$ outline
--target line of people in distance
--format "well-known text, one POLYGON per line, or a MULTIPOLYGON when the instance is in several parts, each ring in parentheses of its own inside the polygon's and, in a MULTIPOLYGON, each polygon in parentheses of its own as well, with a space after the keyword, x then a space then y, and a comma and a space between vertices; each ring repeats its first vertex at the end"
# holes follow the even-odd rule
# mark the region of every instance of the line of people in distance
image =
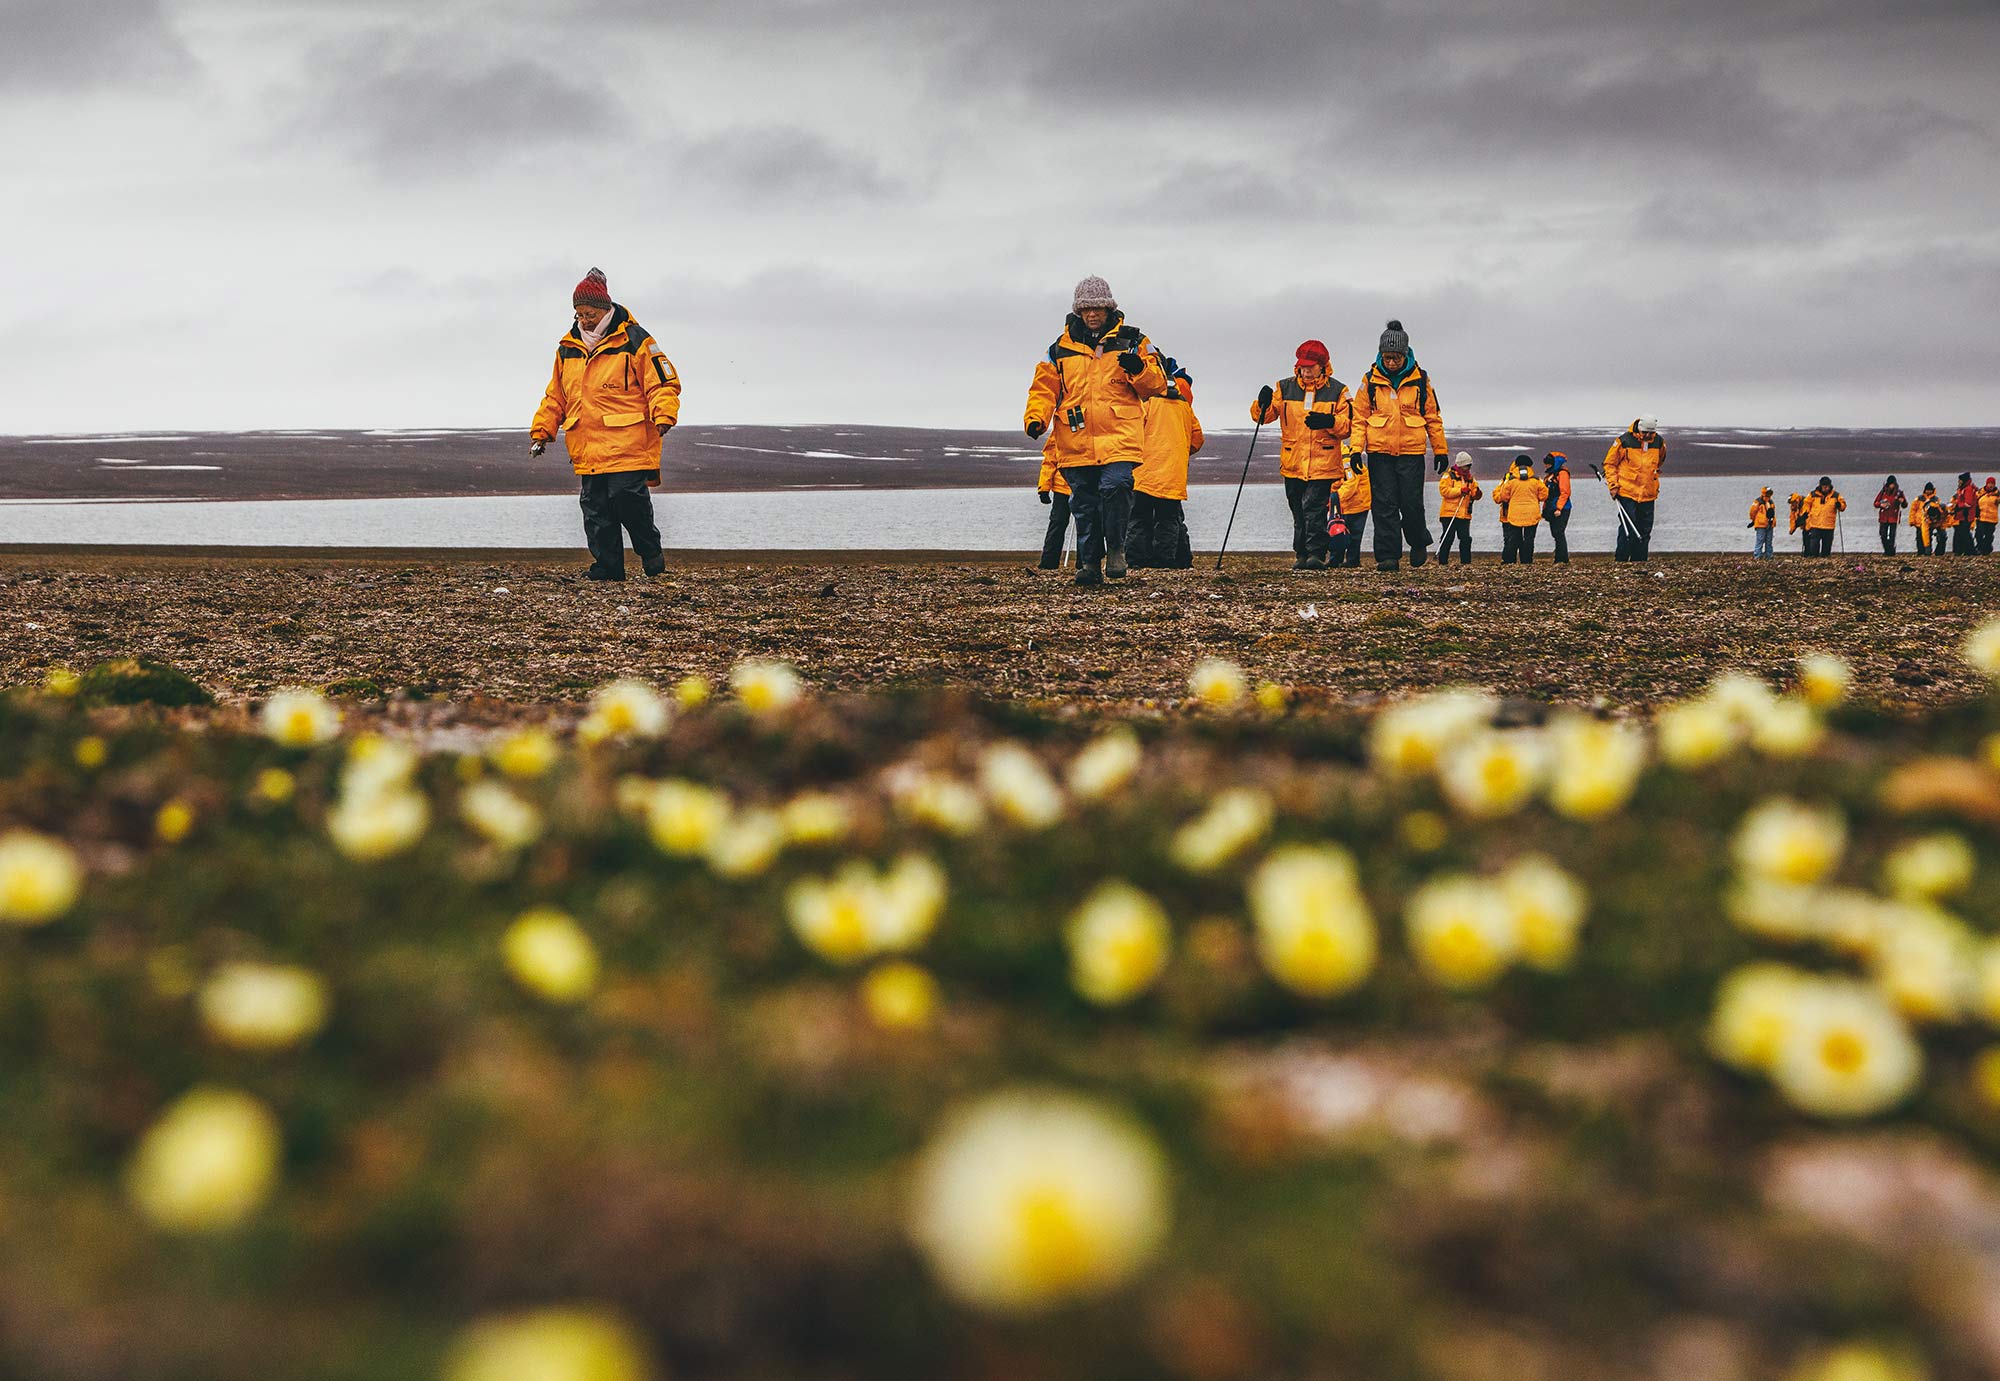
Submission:
MULTIPOLYGON (((1122 579, 1134 564, 1182 568, 1192 563, 1184 517, 1188 461, 1205 440, 1193 410, 1193 379, 1126 320, 1107 282, 1093 275, 1077 284, 1063 332, 1035 367, 1022 420, 1026 436, 1043 443, 1040 498, 1052 508, 1040 565, 1058 568, 1072 517, 1077 527, 1077 585, 1122 579)), ((1331 374, 1329 352, 1318 340, 1300 345, 1291 376, 1263 389, 1250 407, 1253 422, 1282 428, 1281 471, 1293 519, 1295 570, 1358 566, 1370 517, 1374 520, 1373 553, 1378 570, 1423 566, 1436 542, 1425 516, 1426 459, 1438 477, 1444 565, 1456 540, 1462 563, 1470 560, 1472 506, 1482 495, 1465 452, 1450 460, 1437 387, 1416 358, 1403 323, 1391 319, 1379 339, 1377 356, 1353 391, 1331 374)), ((1568 561, 1566 529, 1573 505, 1567 457, 1551 452, 1539 478, 1529 455, 1519 456, 1493 492, 1505 527, 1503 563, 1532 562, 1539 523, 1550 522, 1558 562, 1568 561)), ((1610 447, 1601 475, 1618 508, 1617 561, 1647 561, 1666 447, 1652 418, 1641 418, 1610 447)))
MULTIPOLYGON (((1895 475, 1888 475, 1873 501, 1883 553, 1893 555, 1898 552, 1898 534, 1905 509, 1916 540, 1916 555, 1941 555, 1950 554, 1963 556, 1992 554, 1996 526, 2000 526, 2000 477, 1988 476, 1983 487, 1975 487, 1970 472, 1962 472, 1949 502, 1942 498, 1934 482, 1927 482, 1915 501, 1908 498, 1895 475)), ((1822 476, 1814 491, 1788 496, 1789 531, 1801 535, 1805 556, 1828 556, 1838 517, 1847 507, 1829 477, 1822 476)), ((1764 559, 1772 555, 1777 507, 1771 488, 1765 487, 1751 506, 1749 524, 1753 532, 1753 556, 1764 559)))

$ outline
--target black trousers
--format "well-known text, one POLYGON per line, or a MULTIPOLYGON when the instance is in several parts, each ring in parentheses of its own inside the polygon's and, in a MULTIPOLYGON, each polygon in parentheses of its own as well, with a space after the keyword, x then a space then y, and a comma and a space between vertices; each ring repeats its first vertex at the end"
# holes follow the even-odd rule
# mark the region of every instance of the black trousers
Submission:
POLYGON ((1133 462, 1119 462, 1098 466, 1067 467, 1062 473, 1072 489, 1071 514, 1076 521, 1079 566, 1092 566, 1102 562, 1108 550, 1124 550, 1131 507, 1133 462))
POLYGON ((581 476, 580 501, 586 540, 596 571, 620 579, 624 574, 624 536, 629 535, 632 547, 649 574, 663 568, 662 537, 655 523, 647 480, 653 472, 636 471, 581 476))
POLYGON ((1879 530, 1883 553, 1888 554, 1895 554, 1897 549, 1897 535, 1898 524, 1892 521, 1879 523, 1879 530))
POLYGON ((1425 482, 1424 477, 1425 457, 1369 453, 1367 463, 1373 495, 1372 512, 1376 525, 1373 548, 1378 567, 1393 568, 1399 564, 1406 541, 1413 566, 1422 564, 1434 539, 1424 517, 1425 482))
POLYGON ((1344 538, 1330 540, 1329 565, 1355 568, 1360 565, 1363 542, 1370 514, 1365 509, 1355 513, 1342 515, 1348 529, 1344 538))
POLYGON ((1992 555, 1996 525, 1993 521, 1979 521, 1976 526, 1975 547, 1976 555, 1992 555))
POLYGON ((1807 529, 1805 535, 1805 555, 1809 557, 1829 557, 1832 553, 1833 531, 1829 529, 1807 529))
POLYGON ((1127 558, 1133 567, 1148 567, 1160 569, 1186 569, 1192 566, 1192 554, 1186 543, 1183 501, 1135 492, 1127 536, 1127 558))
POLYGON ((1566 538, 1566 531, 1571 515, 1569 509, 1547 519, 1553 542, 1553 561, 1559 564, 1566 564, 1570 558, 1566 538))
POLYGON ((1641 562, 1648 560, 1650 548, 1650 539, 1654 524, 1656 501, 1638 501, 1622 497, 1616 500, 1625 517, 1619 525, 1615 560, 1641 562))
POLYGON ((1502 564, 1532 564, 1538 525, 1524 525, 1503 524, 1503 549, 1501 559, 1502 564))
POLYGON ((1333 483, 1331 479, 1311 480, 1286 477, 1284 483, 1287 502, 1293 519, 1293 551, 1299 560, 1324 558, 1328 551, 1327 524, 1333 483))
POLYGON ((1967 522, 1961 521, 1958 526, 1951 529, 1952 537, 1952 555, 1975 555, 1976 546, 1973 526, 1967 522))
POLYGON ((1457 543, 1461 565, 1470 565, 1471 541, 1471 520, 1467 518, 1450 518, 1441 522, 1439 560, 1441 565, 1449 565, 1452 545, 1457 543))
POLYGON ((1070 526, 1070 494, 1052 491, 1049 516, 1039 564, 1042 569, 1059 569, 1070 526))

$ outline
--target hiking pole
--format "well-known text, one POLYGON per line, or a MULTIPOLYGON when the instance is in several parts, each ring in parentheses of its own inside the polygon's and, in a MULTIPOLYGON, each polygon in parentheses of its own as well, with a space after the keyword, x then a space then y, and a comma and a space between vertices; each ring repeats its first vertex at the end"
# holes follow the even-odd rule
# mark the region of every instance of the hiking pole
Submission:
POLYGON ((1256 426, 1242 473, 1223 541, 1217 555, 1216 570, 1221 570, 1229 538, 1233 530, 1233 523, 1247 479, 1247 475, 1264 423, 1260 422, 1256 426))
MULTIPOLYGON (((1621 529, 1627 532, 1635 542, 1640 539, 1635 525, 1626 514, 1617 495, 1613 494, 1614 510, 1618 518, 1621 529)), ((1592 463, 1590 470, 1601 482, 1605 479, 1599 467, 1592 463)))

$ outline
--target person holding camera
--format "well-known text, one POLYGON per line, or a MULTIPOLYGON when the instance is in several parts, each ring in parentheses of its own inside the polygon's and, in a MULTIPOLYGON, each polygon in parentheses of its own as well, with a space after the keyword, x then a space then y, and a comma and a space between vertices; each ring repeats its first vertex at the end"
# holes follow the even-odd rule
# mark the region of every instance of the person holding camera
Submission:
POLYGON ((592 563, 583 576, 592 582, 624 580, 624 535, 628 535, 648 577, 665 570, 661 537, 654 520, 649 490, 660 485, 661 438, 677 424, 682 384, 672 363, 626 308, 611 301, 604 272, 593 267, 573 291, 574 324, 558 343, 552 376, 531 425, 531 455, 538 457, 561 430, 573 470, 580 477, 580 504, 592 563))
POLYGON ((1351 401, 1345 385, 1330 374, 1330 353, 1320 340, 1307 340, 1298 347, 1293 375, 1262 390, 1251 408, 1252 421, 1261 426, 1278 420, 1282 435, 1281 472, 1293 523, 1294 570, 1322 570, 1329 566, 1329 505, 1334 485, 1346 472, 1341 441, 1351 435, 1353 427, 1351 401))
POLYGON ((1071 511, 1076 523, 1079 555, 1075 585, 1094 587, 1127 574, 1125 543, 1132 498, 1132 476, 1144 457, 1145 402, 1166 393, 1167 379, 1157 354, 1145 336, 1125 320, 1105 279, 1093 276, 1078 282, 1064 330, 1035 368, 1022 421, 1027 436, 1036 441, 1053 432, 1056 465, 1071 488, 1071 511))
POLYGON ((1602 470, 1609 490, 1621 513, 1614 559, 1619 562, 1645 562, 1648 558, 1660 484, 1659 475, 1665 460, 1665 441, 1658 435, 1656 419, 1642 417, 1608 449, 1602 470))
POLYGON ((1366 453, 1374 503, 1374 552, 1378 570, 1397 571, 1407 542, 1412 569, 1424 565, 1433 539, 1425 520, 1423 463, 1427 445, 1437 474, 1442 475, 1448 464, 1448 448, 1435 387, 1411 351, 1409 337, 1399 320, 1390 320, 1378 342, 1378 356, 1353 393, 1353 432, 1357 447, 1366 453))

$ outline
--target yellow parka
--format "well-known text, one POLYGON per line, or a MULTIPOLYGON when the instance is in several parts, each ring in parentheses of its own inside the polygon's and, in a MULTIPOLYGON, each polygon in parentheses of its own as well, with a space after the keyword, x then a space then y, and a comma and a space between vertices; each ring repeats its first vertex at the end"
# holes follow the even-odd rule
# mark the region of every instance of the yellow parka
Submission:
POLYGON ((1836 525, 1838 514, 1845 511, 1847 504, 1837 491, 1830 491, 1824 494, 1816 489, 1805 497, 1805 527, 1810 530, 1832 530, 1836 525))
POLYGON ((531 440, 551 441, 561 429, 575 474, 584 475, 659 470, 661 435, 677 424, 682 386, 676 371, 651 335, 636 323, 624 306, 614 306, 607 331, 594 349, 585 346, 579 328, 574 326, 558 344, 552 376, 531 425, 531 440))
POLYGON ((1342 441, 1350 437, 1354 428, 1351 401, 1345 384, 1325 371, 1313 383, 1297 374, 1273 385, 1273 399, 1269 410, 1260 410, 1254 399, 1250 409, 1252 421, 1262 426, 1279 420, 1282 432, 1281 475, 1286 478, 1308 480, 1338 480, 1345 474, 1342 441), (1336 419, 1333 427, 1314 430, 1305 424, 1309 413, 1329 413, 1336 419))
POLYGON ((1055 459, 1054 446, 1054 436, 1052 432, 1045 435, 1042 460, 1037 486, 1038 492, 1055 493, 1067 495, 1071 493, 1070 485, 1062 476, 1055 459))
POLYGON ((1611 445, 1604 462, 1603 472, 1613 497, 1645 502, 1656 500, 1659 492, 1659 473, 1664 464, 1665 440, 1656 434, 1649 440, 1642 438, 1634 427, 1611 445))
POLYGON ((1024 427, 1045 426, 1054 436, 1055 459, 1059 468, 1129 462, 1136 465, 1144 461, 1145 401, 1165 393, 1167 382, 1159 357, 1144 334, 1125 322, 1122 312, 1113 312, 1101 336, 1093 339, 1079 317, 1071 314, 1065 330, 1035 369, 1024 413, 1024 427), (1138 354, 1143 366, 1137 375, 1128 375, 1117 358, 1127 352, 1138 354))
POLYGON ((1440 458, 1449 454, 1435 389, 1423 368, 1414 365, 1399 386, 1391 382, 1378 364, 1371 366, 1352 395, 1353 428, 1356 448, 1368 454, 1395 456, 1423 456, 1427 441, 1433 453, 1440 458))
POLYGON ((2000 523, 2000 489, 1982 487, 1978 492, 1977 521, 1984 523, 2000 523))
POLYGON ((1473 503, 1483 495, 1483 491, 1475 479, 1468 475, 1461 480, 1455 469, 1447 472, 1437 480, 1440 499, 1439 521, 1452 519, 1469 520, 1473 517, 1473 503))
POLYGON ((1168 500, 1186 500, 1190 458, 1204 447, 1205 438, 1192 406, 1192 380, 1183 373, 1170 378, 1168 392, 1145 403, 1145 458, 1134 474, 1134 492, 1168 500))
POLYGON ((1493 492, 1494 501, 1500 506, 1503 524, 1516 527, 1533 527, 1538 525, 1543 515, 1543 505, 1548 493, 1548 485, 1531 474, 1524 477, 1516 473, 1500 482, 1493 492))
POLYGON ((1775 523, 1775 501, 1771 490, 1766 488, 1749 508, 1749 520, 1752 527, 1759 529, 1772 528, 1775 523))
POLYGON ((1362 456, 1357 452, 1348 451, 1343 458, 1344 475, 1336 486, 1336 497, 1339 513, 1350 516, 1369 511, 1372 507, 1372 483, 1362 456))
POLYGON ((1805 505, 1805 496, 1795 492, 1788 497, 1789 521, 1788 533, 1796 533, 1803 524, 1805 505))
POLYGON ((1916 531, 1921 544, 1928 545, 1932 529, 1931 506, 1938 501, 1934 486, 1927 486, 1923 493, 1910 504, 1908 524, 1916 531))

